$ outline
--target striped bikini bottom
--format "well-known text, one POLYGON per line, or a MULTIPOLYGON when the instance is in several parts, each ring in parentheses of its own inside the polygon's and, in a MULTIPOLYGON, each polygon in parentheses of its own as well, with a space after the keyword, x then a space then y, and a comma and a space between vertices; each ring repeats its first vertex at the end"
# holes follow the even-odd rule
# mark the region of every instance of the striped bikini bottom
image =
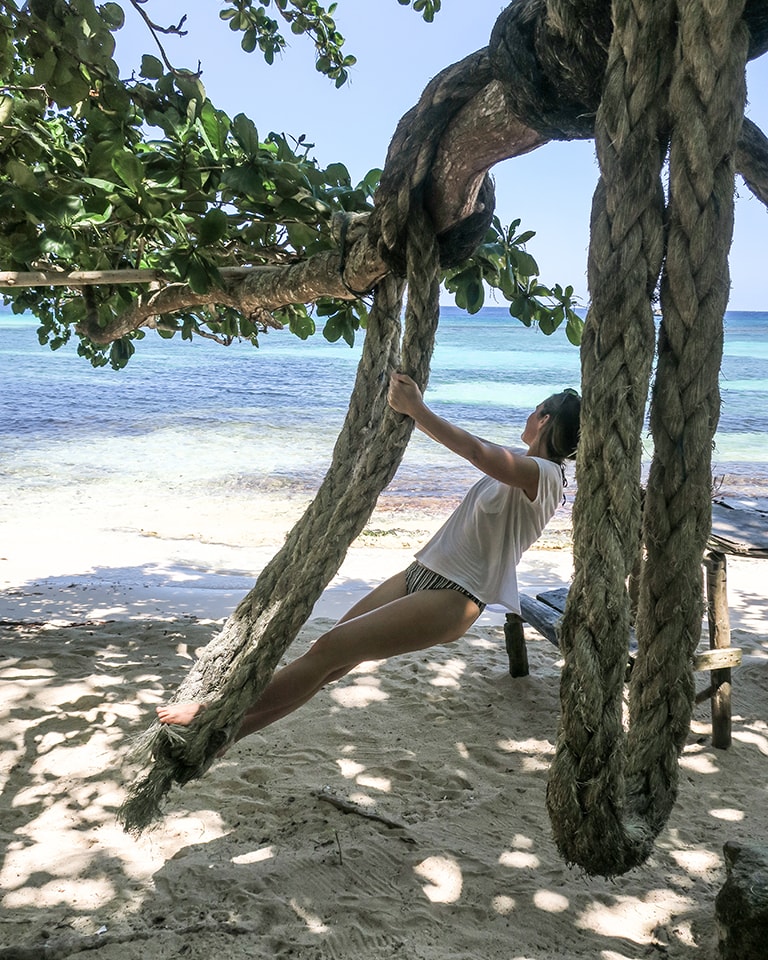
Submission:
POLYGON ((406 591, 410 594, 423 590, 433 590, 450 589, 458 592, 471 600, 483 611, 486 605, 466 589, 449 579, 432 571, 415 560, 405 571, 406 591))

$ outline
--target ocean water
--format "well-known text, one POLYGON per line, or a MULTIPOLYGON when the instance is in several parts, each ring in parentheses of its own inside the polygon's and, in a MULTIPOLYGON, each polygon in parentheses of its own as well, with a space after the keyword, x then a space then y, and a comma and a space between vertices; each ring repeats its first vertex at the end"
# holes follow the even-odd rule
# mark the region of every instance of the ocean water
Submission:
MULTIPOLYGON (((96 370, 77 356, 73 344, 53 353, 37 343, 35 321, 13 317, 0 307, 0 429, 2 449, 0 508, 6 515, 48 499, 98 502, 142 495, 160 499, 176 496, 231 498, 234 511, 257 499, 309 498, 325 472, 347 405, 361 348, 327 343, 320 335, 304 343, 285 331, 263 335, 260 349, 237 343, 226 349, 208 341, 166 341, 151 334, 137 344, 137 353, 124 371, 96 370)), ((567 342, 563 330, 549 338, 512 320, 504 308, 487 308, 474 318, 444 307, 427 398, 436 410, 468 429, 502 443, 516 444, 529 411, 544 397, 567 386, 579 387, 579 351, 567 342)), ((726 489, 765 491, 768 478, 768 313, 728 313, 721 385, 723 402, 712 471, 726 489)), ((476 476, 474 470, 417 433, 387 496, 392 505, 402 500, 432 504, 457 500, 476 476)))

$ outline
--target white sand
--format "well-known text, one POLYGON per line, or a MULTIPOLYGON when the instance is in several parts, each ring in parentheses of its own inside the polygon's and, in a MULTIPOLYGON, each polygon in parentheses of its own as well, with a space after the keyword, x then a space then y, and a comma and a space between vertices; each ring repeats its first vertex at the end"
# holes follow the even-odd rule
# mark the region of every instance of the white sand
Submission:
MULTIPOLYGON (((768 651, 765 561, 730 560, 729 585, 734 643, 744 648, 745 663, 734 672, 734 744, 728 752, 711 748, 708 705, 698 706, 682 765, 680 801, 648 864, 615 882, 587 878, 561 863, 552 841, 543 797, 557 723, 559 666, 557 650, 530 631, 530 677, 514 680, 508 675, 500 614, 489 612, 460 643, 384 664, 365 664, 298 713, 238 746, 202 780, 172 794, 163 824, 135 842, 113 822, 125 787, 119 763, 127 741, 184 674, 195 654, 250 585, 299 507, 270 505, 260 519, 185 513, 156 508, 152 516, 116 520, 85 504, 5 527, 2 543, 2 699, 0 947, 41 947, 15 956, 62 956, 88 946, 103 960, 163 960, 174 957, 239 960, 267 957, 432 960, 479 958, 486 960, 639 960, 646 957, 715 958, 714 898, 724 879, 722 845, 728 839, 768 838, 768 651), (325 799, 330 796, 357 804, 361 812, 344 813, 325 799), (395 828, 361 814, 367 811, 402 825, 395 828)), ((375 515, 290 652, 300 652, 365 589, 401 567, 440 518, 391 512, 375 515)), ((525 590, 568 582, 569 551, 545 548, 530 553, 520 576, 525 590)), ((556 532, 546 544, 554 548, 563 538, 556 532)))

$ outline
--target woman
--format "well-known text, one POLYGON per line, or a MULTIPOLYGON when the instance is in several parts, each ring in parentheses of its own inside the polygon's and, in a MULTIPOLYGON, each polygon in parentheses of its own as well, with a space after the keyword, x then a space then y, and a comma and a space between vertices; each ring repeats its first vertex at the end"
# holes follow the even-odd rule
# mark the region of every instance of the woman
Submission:
MULTIPOLYGON (((570 389, 545 400, 529 415, 521 438, 528 448, 524 453, 478 438, 434 413, 423 401, 421 391, 410 377, 395 372, 391 377, 388 399, 393 410, 412 417, 418 427, 442 445, 475 465, 486 475, 473 486, 449 520, 416 555, 416 561, 407 569, 388 579, 352 607, 333 628, 319 638, 305 654, 277 672, 244 717, 235 739, 239 740, 296 710, 328 683, 338 680, 363 661, 379 660, 457 640, 467 631, 488 603, 498 603, 515 612, 520 612, 515 569, 523 551, 537 539, 562 498, 562 462, 575 455, 579 426, 580 398, 570 389)), ((156 712, 161 723, 188 725, 205 705, 191 701, 159 706, 156 712)))

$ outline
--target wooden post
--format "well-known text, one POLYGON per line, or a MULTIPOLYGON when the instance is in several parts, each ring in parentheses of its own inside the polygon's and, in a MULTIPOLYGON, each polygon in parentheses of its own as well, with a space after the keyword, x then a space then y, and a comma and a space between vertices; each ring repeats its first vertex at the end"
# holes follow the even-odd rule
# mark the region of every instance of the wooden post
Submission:
POLYGON ((514 613, 507 613, 504 627, 505 641, 509 662, 509 672, 512 677, 529 676, 529 667, 522 618, 514 613))
MULTIPOLYGON (((710 649, 721 649, 730 647, 730 630, 727 597, 727 575, 725 554, 715 551, 710 551, 705 555, 704 562, 706 570, 707 606, 710 649)), ((731 743, 731 668, 712 670, 711 682, 712 746, 725 750, 731 743)))

